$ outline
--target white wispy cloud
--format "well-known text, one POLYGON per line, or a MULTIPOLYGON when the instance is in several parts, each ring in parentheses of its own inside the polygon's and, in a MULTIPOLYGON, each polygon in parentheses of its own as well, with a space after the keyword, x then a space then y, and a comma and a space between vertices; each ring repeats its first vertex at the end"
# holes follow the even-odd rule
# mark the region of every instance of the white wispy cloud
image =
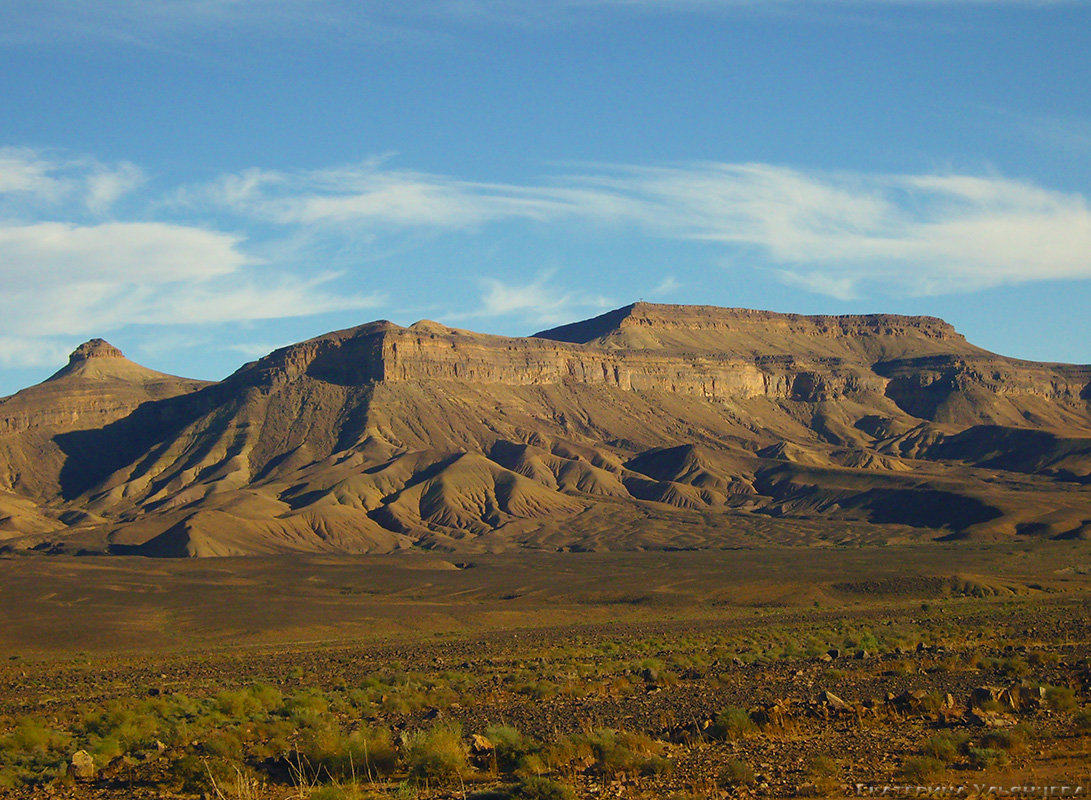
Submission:
POLYGON ((597 313, 614 305, 608 298, 567 288, 557 285, 554 271, 545 271, 529 282, 504 281, 494 278, 479 279, 481 290, 479 308, 469 313, 447 315, 447 319, 458 319, 515 316, 534 324, 550 325, 568 321, 591 308, 597 313))
POLYGON ((100 168, 91 172, 86 179, 86 191, 84 202, 92 213, 101 215, 106 214, 120 198, 134 191, 144 183, 146 178, 142 170, 130 163, 122 163, 111 169, 100 168))
POLYGON ((240 250, 241 237, 178 224, 113 222, 96 225, 44 222, 28 225, 0 225, 0 277, 6 289, 0 296, 0 336, 21 341, 20 347, 7 350, 29 364, 41 359, 53 360, 57 347, 51 343, 57 336, 102 335, 128 324, 161 325, 207 324, 316 315, 338 310, 369 308, 381 302, 381 294, 347 294, 328 287, 336 275, 324 274, 308 278, 268 273, 240 250), (37 347, 22 346, 33 337, 41 341, 37 347))
MULTIPOLYGON (((924 295, 967 291, 1039 280, 1091 278, 1091 211, 1083 195, 1060 192, 1000 176, 945 173, 902 175, 808 171, 778 165, 705 163, 666 167, 585 166, 582 171, 522 185, 485 183, 387 168, 381 160, 337 169, 295 174, 249 172, 223 178, 208 187, 188 190, 182 196, 220 204, 238 214, 289 227, 323 225, 329 230, 368 231, 377 236, 401 227, 425 231, 474 230, 488 224, 516 221, 555 226, 589 221, 604 231, 635 228, 655 237, 705 242, 726 262, 767 267, 787 283, 845 299, 870 291, 924 295)), ((498 291, 484 308, 500 309, 520 296, 498 291)))
MULTIPOLYGON (((261 262, 246 251, 244 235, 181 222, 113 219, 120 199, 140 194, 147 181, 142 169, 128 162, 107 164, 88 156, 13 147, 0 148, 0 283, 0 362, 8 366, 56 363, 56 358, 73 336, 102 335, 126 325, 166 325, 207 324, 316 315, 339 310, 370 308, 382 301, 378 292, 347 292, 331 288, 336 273, 299 275, 261 262)), ((144 212, 159 205, 143 193, 144 212)))
POLYGON ((45 365, 63 365, 67 360, 67 355, 73 348, 73 342, 61 341, 36 337, 7 335, 0 335, 0 366, 11 368, 37 367, 45 365))
POLYGON ((967 291, 1039 280, 1091 278, 1091 211, 1083 195, 1053 191, 1003 177, 948 174, 928 175, 887 175, 814 173, 771 165, 708 164, 666 169, 633 169, 611 177, 589 179, 604 190, 636 199, 637 219, 657 234, 723 244, 730 259, 768 262, 789 282, 839 297, 855 297, 865 288, 922 295, 967 291))
POLYGON ((85 156, 68 156, 28 148, 0 147, 0 211, 23 212, 42 207, 74 206, 100 216, 107 214, 118 200, 140 187, 147 180, 140 167, 128 162, 106 164, 85 156))
MULTIPOLYGON (((451 233, 484 235, 495 226, 531 226, 540 234, 563 236, 573 229, 600 239, 643 237, 699 243, 707 253, 702 280, 716 280, 707 263, 761 270, 787 284, 834 297, 953 293, 1046 280, 1091 279, 1091 210, 1086 197, 992 174, 882 174, 815 171, 768 164, 693 163, 669 166, 577 165, 560 174, 518 183, 483 182, 394 168, 386 157, 326 169, 291 173, 254 169, 166 192, 170 202, 152 196, 135 165, 104 166, 91 158, 62 159, 10 148, 0 152, 0 278, 7 289, 0 297, 0 337, 102 334, 124 325, 205 324, 302 316, 380 306, 387 298, 379 291, 345 292, 350 261, 366 253, 451 233), (114 212, 116 198, 127 193, 143 199, 145 215, 171 215, 171 221, 100 219, 114 212), (233 233, 186 221, 191 217, 232 222, 233 233), (336 269, 328 258, 340 242, 348 243, 336 269)), ((531 279, 483 278, 477 308, 460 317, 510 317, 542 326, 610 307, 610 301, 591 292, 566 287, 556 271, 542 271, 531 279)), ((663 278, 650 295, 670 294, 690 275, 686 271, 663 278)))
POLYGON ((568 211, 577 211, 564 191, 548 192, 539 187, 461 181, 445 176, 387 168, 383 158, 328 169, 294 173, 251 169, 235 174, 226 175, 205 186, 182 188, 176 198, 182 205, 199 208, 210 203, 244 215, 284 225, 312 225, 395 226, 462 229, 502 219, 550 220, 568 211))
POLYGON ((57 180, 49 174, 54 169, 49 162, 41 158, 32 149, 5 147, 0 149, 0 194, 25 194, 36 197, 50 199, 60 196, 60 189, 57 180))
POLYGON ((180 225, 150 222, 113 222, 96 225, 83 225, 55 222, 42 222, 28 225, 11 225, 0 227, 0 278, 17 292, 20 284, 32 277, 35 283, 54 282, 65 285, 127 283, 150 285, 176 282, 183 279, 200 281, 233 273, 249 261, 238 248, 242 237, 180 225))
POLYGON ((683 286, 673 275, 668 275, 648 293, 650 297, 659 297, 665 295, 669 295, 675 292, 683 286))

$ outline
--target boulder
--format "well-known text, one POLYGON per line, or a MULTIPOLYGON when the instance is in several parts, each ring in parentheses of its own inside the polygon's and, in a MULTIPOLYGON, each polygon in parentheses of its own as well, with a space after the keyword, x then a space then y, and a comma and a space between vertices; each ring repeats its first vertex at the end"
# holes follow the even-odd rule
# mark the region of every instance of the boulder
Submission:
POLYGON ((492 753, 495 749, 495 745, 491 740, 484 736, 479 734, 473 734, 471 742, 471 752, 476 755, 492 753))
POLYGON ((88 782, 93 781, 96 775, 96 769, 93 757, 86 750, 79 750, 73 754, 68 769, 69 775, 78 782, 88 782))
POLYGON ((854 710, 852 705, 848 703, 836 695, 829 691, 824 691, 819 698, 819 702, 827 707, 831 710, 837 712, 844 712, 854 710))

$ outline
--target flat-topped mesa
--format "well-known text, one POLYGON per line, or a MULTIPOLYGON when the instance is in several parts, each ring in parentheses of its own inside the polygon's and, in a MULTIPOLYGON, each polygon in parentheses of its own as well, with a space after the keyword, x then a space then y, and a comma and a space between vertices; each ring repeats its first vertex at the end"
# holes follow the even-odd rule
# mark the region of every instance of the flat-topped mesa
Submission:
POLYGON ((881 314, 857 315, 805 315, 736 308, 655 304, 639 302, 607 313, 594 318, 536 333, 535 337, 575 343, 593 344, 616 349, 650 349, 698 352, 710 351, 750 357, 782 354, 863 358, 875 361, 893 358, 983 351, 969 344, 949 323, 934 317, 881 314))
POLYGON ((599 339, 586 343, 562 342, 543 337, 514 338, 480 335, 432 324, 386 331, 382 343, 383 381, 445 380, 525 386, 570 383, 597 385, 627 390, 657 390, 716 399, 764 396, 802 399, 869 389, 881 392, 886 381, 858 363, 846 364, 839 357, 797 360, 780 352, 761 362, 748 353, 737 353, 728 348, 625 348, 604 346, 599 339))
POLYGON ((610 313, 625 312, 620 326, 643 326, 699 329, 707 327, 727 330, 757 325, 767 328, 786 327, 796 330, 836 335, 865 335, 869 334, 904 335, 913 330, 931 338, 965 340, 950 324, 936 317, 887 314, 807 315, 741 308, 727 308, 712 306, 664 304, 639 302, 610 313))
POLYGON ((598 341, 582 344, 537 337, 514 338, 479 334, 424 320, 405 329, 384 320, 333 333, 278 350, 238 371, 232 380, 264 386, 282 385, 302 376, 349 387, 371 383, 437 380, 521 386, 569 383, 599 385, 627 390, 661 390, 715 399, 762 396, 804 399, 868 389, 882 391, 884 380, 867 368, 863 358, 805 354, 800 358, 773 348, 761 349, 761 360, 748 351, 737 352, 729 342, 696 343, 697 347, 629 348, 605 346, 598 341))
MULTIPOLYGON (((936 318, 887 315, 811 316, 700 306, 674 306, 637 303, 586 321, 523 338, 480 334, 424 320, 405 328, 384 320, 333 333, 281 349, 241 369, 232 379, 255 385, 281 385, 302 376, 342 386, 434 380, 522 386, 574 383, 641 391, 654 390, 718 399, 765 397, 780 399, 817 400, 868 392, 885 393, 890 379, 919 360, 935 360, 943 374, 954 370, 962 374, 969 364, 1008 365, 1013 363, 967 343, 950 325, 936 318)), ((1018 385, 1017 392, 1036 391, 1043 377, 1027 375, 1029 388, 1018 385)), ((1043 395, 1072 394, 1071 386, 1045 387, 1043 395)))

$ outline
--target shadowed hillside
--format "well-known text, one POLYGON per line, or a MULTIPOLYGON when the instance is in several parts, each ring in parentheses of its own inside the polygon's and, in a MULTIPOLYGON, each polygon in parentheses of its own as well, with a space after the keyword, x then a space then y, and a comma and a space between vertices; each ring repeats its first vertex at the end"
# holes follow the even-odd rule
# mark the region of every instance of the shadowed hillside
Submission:
POLYGON ((100 339, 79 348, 69 366, 42 384, 0 401, 0 533, 8 548, 176 556, 237 555, 292 552, 382 552, 415 547, 475 553, 525 547, 559 550, 719 548, 753 543, 816 544, 1026 536, 1081 539, 1091 534, 1091 367, 1017 361, 976 348, 940 319, 883 315, 812 317, 746 310, 639 304, 523 339, 484 335, 423 321, 406 328, 380 321, 281 348, 214 385, 174 378, 134 365, 100 339))

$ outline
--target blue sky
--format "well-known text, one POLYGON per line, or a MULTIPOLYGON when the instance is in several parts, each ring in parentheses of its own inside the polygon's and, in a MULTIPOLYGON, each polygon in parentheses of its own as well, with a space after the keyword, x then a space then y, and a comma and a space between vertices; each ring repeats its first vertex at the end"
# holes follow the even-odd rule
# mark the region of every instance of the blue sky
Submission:
POLYGON ((1091 2, 932 0, 406 0, 396 3, 354 0, 0 0, 0 396, 41 380, 82 340, 101 335, 144 364, 171 373, 215 379, 279 345, 382 317, 405 325, 423 317, 485 332, 524 334, 641 299, 819 313, 888 312, 942 316, 983 347, 1025 358, 1091 363, 1091 2))

